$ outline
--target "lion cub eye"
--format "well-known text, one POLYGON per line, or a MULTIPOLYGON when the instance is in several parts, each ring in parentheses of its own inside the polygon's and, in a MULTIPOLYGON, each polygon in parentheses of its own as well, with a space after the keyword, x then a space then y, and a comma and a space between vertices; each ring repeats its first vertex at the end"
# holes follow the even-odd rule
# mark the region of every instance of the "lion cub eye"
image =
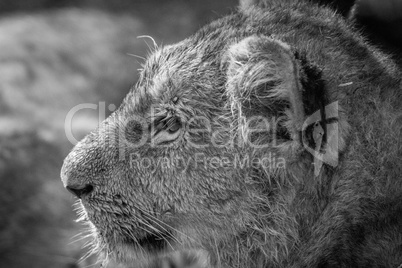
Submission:
POLYGON ((181 128, 182 128, 182 124, 179 118, 175 116, 171 116, 167 117, 163 117, 155 120, 153 124, 153 143, 158 144, 170 142, 175 140, 179 137, 181 128))
POLYGON ((178 118, 174 118, 170 124, 167 128, 167 131, 172 134, 180 130, 181 126, 181 122, 178 118))

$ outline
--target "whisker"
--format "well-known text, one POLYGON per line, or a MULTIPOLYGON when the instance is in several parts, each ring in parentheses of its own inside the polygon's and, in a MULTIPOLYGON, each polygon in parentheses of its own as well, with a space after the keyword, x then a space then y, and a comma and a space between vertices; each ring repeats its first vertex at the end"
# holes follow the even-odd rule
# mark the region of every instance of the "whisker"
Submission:
POLYGON ((145 58, 141 56, 129 53, 125 53, 129 56, 130 56, 141 59, 141 60, 146 61, 146 58, 145 58))
POLYGON ((155 38, 150 37, 152 36, 146 35, 140 35, 142 36, 137 36, 137 38, 147 38, 151 39, 151 40, 153 43, 154 48, 152 49, 145 40, 143 41, 147 44, 148 48, 152 51, 153 50, 155 50, 159 48, 157 44, 154 39, 155 38))
MULTIPOLYGON (((198 241, 192 237, 182 232, 170 225, 163 222, 155 217, 151 215, 146 213, 146 212, 141 210, 144 214, 144 215, 152 218, 149 220, 152 220, 162 228, 164 227, 162 226, 161 225, 161 224, 166 226, 167 228, 171 229, 176 232, 180 234, 185 236, 187 238, 193 241, 194 242, 198 243, 198 241)), ((177 238, 174 239, 178 241, 177 242, 181 244, 181 242, 177 240, 177 238)))
POLYGON ((84 235, 68 243, 68 245, 71 245, 83 240, 84 240, 92 236, 92 234, 86 234, 88 235, 84 235))
POLYGON ((140 244, 138 241, 137 237, 136 239, 135 237, 131 230, 128 230, 129 234, 128 234, 130 238, 134 241, 143 254, 145 255, 146 251, 145 250, 140 244))
MULTIPOLYGON (((145 215, 143 216, 147 216, 149 217, 148 220, 149 220, 157 225, 162 229, 162 231, 166 232, 170 235, 167 237, 172 239, 176 242, 182 245, 182 242, 177 239, 177 238, 170 234, 169 233, 167 228, 169 228, 169 226, 166 228, 160 224, 160 223, 167 225, 159 220, 155 217, 149 214, 149 212, 145 212, 147 211, 141 209, 140 211, 145 215), (159 223, 157 221, 161 222, 159 223)), ((154 229, 156 228, 140 219, 137 220, 139 220, 144 224, 145 224, 149 227, 154 229)), ((170 244, 167 240, 164 235, 161 236, 170 244)), ((158 230, 157 230, 158 232, 160 231, 158 230)), ((175 228, 170 228, 173 229, 175 228)), ((171 245, 170 246, 173 248, 171 245)))

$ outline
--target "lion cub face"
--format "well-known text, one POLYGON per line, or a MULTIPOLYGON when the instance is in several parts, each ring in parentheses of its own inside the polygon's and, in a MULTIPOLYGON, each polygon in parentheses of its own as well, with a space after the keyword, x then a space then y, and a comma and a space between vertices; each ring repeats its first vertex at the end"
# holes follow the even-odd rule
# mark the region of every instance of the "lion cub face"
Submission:
MULTIPOLYGON (((285 151, 297 148, 298 133, 304 114, 299 91, 298 64, 287 45, 279 41, 241 29, 223 28, 224 22, 210 25, 191 38, 175 45, 164 47, 154 52, 145 63, 139 82, 127 96, 119 109, 104 122, 99 129, 90 134, 76 146, 66 159, 62 171, 62 179, 65 186, 79 198, 82 209, 81 219, 88 223, 95 237, 94 250, 127 262, 145 265, 151 257, 178 250, 201 249, 209 253, 212 263, 217 261, 230 263, 230 252, 236 251, 239 256, 253 256, 249 244, 255 243, 246 239, 251 234, 266 232, 260 218, 269 217, 272 206, 265 197, 273 196, 278 188, 277 179, 285 174, 288 163, 285 151)), ((285 243, 292 234, 283 236, 272 232, 271 244, 285 243)), ((293 222, 286 223, 282 220, 278 227, 291 232, 293 222)), ((278 217, 268 220, 273 225, 277 225, 278 217)))

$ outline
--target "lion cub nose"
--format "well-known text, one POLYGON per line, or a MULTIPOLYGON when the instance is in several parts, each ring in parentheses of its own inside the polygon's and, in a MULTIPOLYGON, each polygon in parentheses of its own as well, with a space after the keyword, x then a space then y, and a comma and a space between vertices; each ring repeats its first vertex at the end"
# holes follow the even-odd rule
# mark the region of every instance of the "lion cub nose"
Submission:
POLYGON ((92 192, 93 190, 93 186, 88 184, 89 185, 86 185, 81 188, 75 188, 71 186, 66 186, 66 189, 80 199, 85 195, 86 195, 92 192))
POLYGON ((65 163, 62 168, 61 176, 64 187, 70 192, 74 195, 80 199, 82 198, 86 195, 90 194, 94 189, 93 185, 90 184, 84 180, 80 179, 81 176, 77 176, 74 172, 68 172, 65 163))
POLYGON ((85 152, 81 150, 73 150, 66 158, 61 169, 61 179, 65 188, 70 192, 77 197, 81 199, 93 192, 94 188, 92 181, 89 180, 90 174, 90 165, 82 160, 85 152))

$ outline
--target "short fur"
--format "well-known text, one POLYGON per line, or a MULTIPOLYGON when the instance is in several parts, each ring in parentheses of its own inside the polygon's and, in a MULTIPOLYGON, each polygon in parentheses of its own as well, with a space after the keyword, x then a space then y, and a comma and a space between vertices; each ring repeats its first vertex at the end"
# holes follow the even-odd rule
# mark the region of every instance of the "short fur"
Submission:
POLYGON ((369 45, 344 19, 333 11, 305 1, 271 0, 264 7, 244 6, 241 11, 213 22, 182 42, 160 48, 148 58, 137 84, 126 97, 120 108, 96 130, 79 143, 66 159, 61 173, 64 185, 78 188, 90 184, 94 190, 81 198, 82 219, 88 223, 94 236, 94 250, 136 267, 170 267, 164 258, 174 261, 180 252, 189 260, 188 267, 228 267, 396 267, 402 263, 402 148, 401 137, 402 115, 402 95, 400 73, 388 57, 369 45), (198 157, 204 156, 209 162, 212 158, 235 160, 273 158, 277 163, 266 167, 261 164, 249 165, 205 165, 198 157), (324 107, 334 103, 338 105, 338 117, 326 119, 333 111, 324 107), (255 132, 264 124, 264 119, 277 121, 264 131, 255 132), (315 152, 330 151, 330 159, 314 157, 315 152), (175 124, 171 117, 180 122, 178 131, 170 132, 165 129, 175 124), (336 153, 330 148, 332 135, 338 135, 336 153), (193 129, 208 129, 217 135, 207 135, 193 129), (317 116, 316 125, 304 126, 305 122, 317 116), (159 122, 166 119, 171 124, 160 127, 159 122), (207 126, 202 118, 210 119, 207 126), (139 164, 147 159, 149 165, 139 164), (181 160, 172 164, 169 159, 181 160), (183 169, 183 162, 191 164, 183 169), (316 148, 311 152, 306 147, 316 148))

